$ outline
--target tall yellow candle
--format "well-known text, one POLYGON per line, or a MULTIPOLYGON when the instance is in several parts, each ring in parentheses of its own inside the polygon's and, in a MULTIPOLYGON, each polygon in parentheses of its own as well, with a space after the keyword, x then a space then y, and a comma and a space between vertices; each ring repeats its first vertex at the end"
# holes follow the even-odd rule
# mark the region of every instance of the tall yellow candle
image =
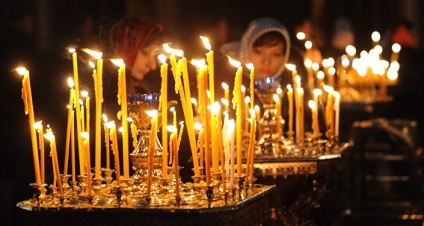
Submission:
POLYGON ((72 176, 72 184, 75 185, 76 185, 76 167, 75 150, 75 135, 74 130, 75 132, 74 121, 74 112, 72 109, 72 114, 71 132, 72 130, 71 137, 71 152, 72 176))
POLYGON ((73 118, 74 118, 74 114, 73 108, 74 110, 75 95, 74 84, 73 79, 69 77, 68 80, 68 84, 70 87, 70 91, 68 109, 68 113, 67 130, 65 148, 65 156, 64 169, 63 174, 66 175, 68 174, 68 169, 69 155, 71 138, 71 134, 75 132, 72 130, 74 121, 73 118))
POLYGON ((217 110, 218 110, 216 105, 220 105, 218 104, 220 103, 216 102, 210 106, 210 111, 211 137, 212 163, 213 172, 218 174, 219 170, 219 149, 217 139, 217 110))
POLYGON ((315 138, 318 138, 319 136, 319 131, 318 116, 317 105, 315 101, 311 100, 309 100, 308 104, 311 110, 312 116, 312 124, 313 134, 315 138))
POLYGON ((230 101, 229 94, 229 87, 227 83, 223 82, 222 85, 222 86, 224 90, 224 99, 225 99, 227 103, 225 105, 225 111, 228 112, 229 112, 229 99, 230 101))
POLYGON ((106 115, 103 115, 103 118, 105 122, 104 125, 105 140, 106 158, 106 169, 110 169, 110 137, 108 125, 107 119, 106 115))
POLYGON ((31 88, 29 77, 29 72, 27 69, 23 68, 16 68, 19 73, 24 75, 22 82, 22 98, 24 103, 25 115, 26 113, 29 117, 29 122, 31 139, 32 147, 33 159, 34 169, 36 184, 39 185, 42 183, 41 178, 38 148, 35 128, 34 127, 34 113, 32 97, 31 88))
POLYGON ((275 116, 277 120, 277 128, 276 131, 278 140, 280 137, 281 139, 282 133, 281 116, 281 105, 280 96, 279 98, 278 94, 274 94, 273 98, 276 103, 276 114, 275 116))
POLYGON ((77 54, 74 48, 69 50, 72 54, 73 70, 73 77, 75 88, 75 109, 76 115, 77 135, 78 133, 77 140, 79 153, 79 157, 80 175, 83 176, 85 175, 84 163, 83 146, 83 141, 81 136, 80 135, 82 131, 82 127, 81 114, 79 102, 80 98, 79 82, 78 67, 77 54))
POLYGON ((40 159, 40 165, 41 181, 44 185, 45 181, 45 154, 44 135, 44 131, 42 121, 37 121, 34 126, 37 130, 39 134, 39 141, 40 159))
POLYGON ((242 105, 243 101, 241 93, 242 75, 242 67, 239 67, 236 73, 235 82, 235 91, 234 95, 236 100, 236 132, 237 136, 236 134, 237 160, 237 175, 240 176, 242 175, 242 105))
POLYGON ((119 157, 118 142, 117 137, 116 126, 114 122, 110 122, 110 138, 112 143, 111 144, 112 152, 113 150, 115 169, 115 173, 118 186, 119 184, 120 186, 120 180, 121 176, 120 169, 120 162, 119 157))
POLYGON ((168 159, 168 136, 166 127, 168 123, 167 120, 168 115, 167 108, 167 104, 168 100, 167 95, 167 89, 168 65, 166 62, 166 58, 163 54, 159 56, 159 58, 162 62, 161 71, 161 79, 162 77, 161 86, 161 93, 160 98, 161 110, 162 142, 162 150, 163 148, 162 155, 162 170, 163 178, 166 179, 168 178, 168 163, 167 165, 168 159))
POLYGON ((287 85, 287 90, 288 106, 289 104, 288 111, 289 119, 288 134, 290 137, 294 133, 293 128, 293 90, 290 84, 287 85))
POLYGON ((80 135, 84 138, 83 142, 85 158, 85 163, 87 180, 88 188, 88 194, 91 198, 92 190, 92 184, 91 165, 91 156, 89 148, 89 134, 86 132, 84 132, 80 135))
POLYGON ((57 154, 56 142, 55 137, 52 131, 50 130, 49 134, 46 134, 46 139, 47 137, 50 141, 51 155, 54 173, 55 177, 57 178, 57 182, 59 189, 59 193, 63 198, 63 189, 62 182, 60 178, 60 173, 57 154))
POLYGON ((155 149, 156 145, 157 125, 158 116, 157 115, 153 117, 151 121, 151 128, 149 144, 148 151, 148 168, 147 193, 147 197, 151 197, 152 178, 153 174, 153 168, 155 149))

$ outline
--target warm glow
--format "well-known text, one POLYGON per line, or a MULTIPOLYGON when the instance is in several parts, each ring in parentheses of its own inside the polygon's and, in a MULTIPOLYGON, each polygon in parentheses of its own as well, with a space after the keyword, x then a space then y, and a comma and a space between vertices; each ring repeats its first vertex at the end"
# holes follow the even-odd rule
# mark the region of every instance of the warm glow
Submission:
POLYGON ((221 103, 225 106, 229 106, 229 100, 225 99, 226 98, 221 98, 221 103))
POLYGON ((204 67, 206 64, 206 60, 204 59, 192 59, 191 61, 191 65, 192 63, 195 67, 200 68, 204 67))
POLYGON ((176 132, 177 131, 177 127, 173 125, 167 125, 166 127, 167 131, 173 133, 171 132, 176 132))
POLYGON ((330 67, 328 70, 328 72, 330 75, 334 75, 336 73, 336 69, 334 67, 330 67))
POLYGON ((285 87, 290 91, 292 90, 292 88, 291 84, 289 84, 285 87))
POLYGON ((380 41, 380 39, 381 37, 379 32, 375 31, 373 33, 372 31, 371 37, 372 41, 376 42, 380 41))
POLYGON ((24 75, 27 71, 28 70, 24 67, 20 67, 16 68, 16 70, 19 74, 24 75))
POLYGON ((114 127, 115 126, 115 122, 113 121, 109 121, 104 124, 104 125, 108 128, 110 129, 114 127))
POLYGON ((55 136, 54 136, 53 132, 50 131, 50 132, 45 133, 44 136, 47 140, 52 141, 50 140, 54 139, 55 136))
POLYGON ((124 60, 122 59, 111 59, 111 62, 117 66, 120 67, 124 65, 124 60))
POLYGON ((214 115, 218 115, 219 109, 220 107, 219 102, 215 102, 213 103, 209 106, 208 107, 214 115))
POLYGON ((99 52, 95 51, 85 48, 82 49, 82 50, 92 56, 97 59, 101 59, 102 57, 102 52, 99 52))
POLYGON ((401 48, 401 47, 398 43, 394 43, 392 46, 392 51, 396 53, 400 52, 401 48))
POLYGON ((346 50, 346 52, 348 55, 353 56, 356 54, 356 48, 354 46, 350 45, 348 45, 345 50, 346 50))
POLYGON ((88 95, 88 91, 84 90, 82 91, 81 92, 81 96, 83 97, 87 97, 88 95))
POLYGON ((167 53, 174 54, 177 56, 184 56, 184 51, 182 50, 174 49, 170 47, 168 43, 162 45, 164 49, 167 53))
POLYGON ((315 71, 319 69, 320 67, 320 65, 319 64, 315 62, 315 63, 312 64, 312 69, 315 71))
POLYGON ((311 109, 316 109, 317 107, 317 103, 316 105, 315 101, 311 100, 309 100, 308 105, 311 109))
POLYGON ((318 96, 322 94, 322 90, 320 89, 314 89, 313 92, 314 96, 318 96))
POLYGON ((75 53, 77 51, 73 48, 71 48, 67 50, 71 53, 75 53))
POLYGON ((166 56, 163 54, 159 54, 158 57, 159 60, 163 65, 166 61, 166 56))
POLYGON ((158 115, 158 110, 146 110, 145 113, 149 116, 153 118, 154 117, 158 115))
POLYGON ((308 59, 305 59, 304 63, 305 67, 310 68, 311 68, 313 63, 312 60, 308 59))
POLYGON ((278 87, 276 91, 278 95, 281 95, 283 92, 282 88, 279 87, 279 89, 278 87))
POLYGON ((89 133, 87 132, 81 132, 81 137, 86 139, 89 138, 89 133))
POLYGON ((197 122, 194 123, 194 128, 199 131, 203 128, 203 125, 201 123, 197 122))
POLYGON ((95 64, 93 62, 89 61, 89 66, 93 68, 94 69, 95 68, 95 64))
POLYGON ((305 48, 307 49, 311 49, 312 47, 312 42, 310 41, 306 41, 305 44, 305 48))
POLYGON ((296 65, 292 64, 287 64, 285 65, 288 70, 292 71, 296 70, 296 65))
POLYGON ((103 113, 102 117, 104 122, 107 123, 108 122, 108 118, 105 113, 104 115, 103 113))
POLYGON ((75 84, 74 85, 74 81, 72 77, 68 77, 67 82, 70 88, 73 88, 75 84))
POLYGON ((303 32, 298 32, 296 35, 297 39, 302 40, 304 40, 306 38, 306 34, 303 32))
POLYGON ((229 88, 228 84, 224 82, 223 81, 221 85, 224 90, 228 90, 229 88))
POLYGON ((333 87, 326 85, 324 85, 323 88, 327 93, 333 93, 334 89, 333 87))
POLYGON ((273 98, 275 102, 279 102, 280 100, 279 96, 277 95, 279 94, 273 94, 273 98))
POLYGON ((42 121, 37 121, 39 122, 34 123, 34 128, 36 129, 40 129, 42 126, 42 121))
POLYGON ((240 62, 235 60, 228 56, 227 56, 231 65, 233 65, 235 67, 240 67, 241 65, 241 63, 240 62))
POLYGON ((318 79, 324 79, 325 74, 324 73, 323 71, 318 71, 316 76, 317 76, 318 79))
POLYGON ((208 38, 203 36, 200 36, 200 38, 201 38, 206 49, 211 50, 211 45, 208 38))
POLYGON ((192 97, 191 99, 191 103, 195 105, 197 104, 197 99, 192 97))
POLYGON ((250 103, 250 97, 248 96, 247 95, 244 99, 244 103, 246 104, 250 103))

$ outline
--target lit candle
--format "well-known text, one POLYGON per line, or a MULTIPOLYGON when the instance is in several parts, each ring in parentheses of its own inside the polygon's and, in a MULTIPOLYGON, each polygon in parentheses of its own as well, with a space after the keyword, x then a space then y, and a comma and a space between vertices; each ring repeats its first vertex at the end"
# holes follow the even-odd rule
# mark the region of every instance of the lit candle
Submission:
POLYGON ((214 173, 219 173, 219 150, 218 134, 218 130, 221 128, 217 128, 218 124, 218 120, 217 119, 219 112, 219 103, 217 102, 213 102, 210 107, 211 129, 211 134, 212 154, 212 165, 214 173))
POLYGON ((106 158, 106 169, 110 169, 110 137, 109 133, 108 120, 106 115, 104 113, 103 116, 104 126, 105 140, 106 158))
POLYGON ((120 171, 120 167, 119 154, 117 136, 116 127, 115 122, 112 121, 108 123, 108 126, 110 126, 110 138, 112 146, 111 147, 114 155, 115 171, 116 178, 117 182, 117 185, 120 185, 120 175, 121 177, 120 171))
POLYGON ((73 78, 75 86, 74 85, 75 93, 75 109, 76 115, 77 135, 78 133, 77 140, 79 153, 79 157, 80 175, 84 176, 85 172, 83 167, 84 163, 84 156, 81 154, 83 149, 83 145, 82 138, 80 135, 82 131, 81 111, 79 103, 80 97, 79 82, 78 67, 77 54, 75 49, 69 49, 69 52, 72 53, 73 71, 73 78))
POLYGON ((41 182, 40 167, 37 142, 36 133, 34 126, 34 114, 32 97, 30 81, 29 75, 29 71, 25 68, 16 68, 17 72, 24 76, 22 82, 22 98, 24 103, 25 115, 26 113, 29 117, 29 122, 31 139, 33 156, 33 160, 35 177, 36 183, 37 185, 41 185, 42 181, 41 182))
POLYGON ((40 153, 40 163, 41 179, 41 183, 44 184, 45 182, 45 155, 44 134, 42 121, 39 121, 34 124, 34 128, 38 131, 39 135, 39 143, 40 149, 39 147, 40 153))
POLYGON ((222 85, 223 90, 224 88, 224 97, 227 103, 226 103, 225 107, 225 111, 228 112, 229 112, 229 87, 227 83, 223 82, 222 85))
POLYGON ((287 95, 289 108, 288 109, 289 121, 288 132, 288 136, 291 137, 292 137, 294 132, 293 129, 293 90, 290 84, 288 84, 287 87, 287 95))
POLYGON ((242 81, 242 69, 240 62, 235 61, 230 58, 230 63, 237 67, 238 67, 236 74, 235 79, 233 94, 233 106, 236 106, 236 144, 237 156, 236 154, 237 160, 237 175, 240 176, 242 175, 242 105, 243 101, 241 93, 242 81))
POLYGON ((155 151, 156 146, 157 126, 158 117, 157 113, 155 114, 151 120, 151 127, 149 143, 148 152, 148 171, 147 190, 147 197, 151 198, 151 190, 153 171, 153 167, 155 151))
POLYGON ((65 150, 65 154, 64 169, 63 174, 66 175, 68 174, 69 150, 70 152, 71 133, 75 132, 71 129, 75 126, 73 126, 74 119, 73 121, 74 113, 73 109, 74 107, 75 95, 74 84, 73 80, 70 76, 68 79, 68 84, 70 87, 70 91, 68 109, 67 131, 66 137, 65 150))
POLYGON ((247 175, 249 180, 252 181, 253 177, 254 165, 254 155, 255 143, 256 123, 256 117, 255 113, 253 109, 250 109, 250 116, 251 114, 250 121, 250 128, 249 143, 247 157, 247 175))
POLYGON ((302 143, 303 143, 304 137, 304 92, 303 88, 299 87, 298 87, 296 91, 297 95, 296 94, 298 101, 298 111, 296 116, 298 128, 298 132, 297 137, 299 142, 302 143))
POLYGON ((214 97, 215 96, 214 89, 214 82, 215 84, 214 77, 214 52, 212 49, 208 38, 201 36, 200 36, 205 46, 209 51, 210 52, 206 53, 206 59, 208 70, 209 83, 210 101, 211 103, 215 102, 214 97))
POLYGON ((235 123, 233 119, 230 119, 228 125, 227 136, 229 137, 230 143, 230 158, 229 156, 230 162, 230 186, 228 187, 233 188, 234 184, 235 168, 235 145, 235 123))
POLYGON ((276 94, 274 94, 273 97, 276 104, 276 115, 275 115, 277 122, 277 130, 276 128, 277 135, 277 139, 281 138, 282 133, 281 124, 281 118, 280 120, 281 114, 281 106, 280 97, 276 94))
POLYGON ((85 163, 88 188, 88 194, 91 198, 92 188, 92 184, 91 165, 91 160, 89 146, 89 140, 90 138, 88 133, 86 132, 84 132, 80 135, 84 138, 83 143, 85 158, 85 163))
POLYGON ((168 178, 168 169, 167 165, 168 159, 168 136, 166 128, 167 124, 168 124, 167 119, 168 115, 167 114, 167 89, 168 65, 166 62, 166 55, 162 54, 158 56, 159 59, 162 63, 160 73, 161 71, 161 76, 162 80, 161 83, 160 106, 161 115, 162 137, 162 150, 163 148, 162 155, 162 165, 163 169, 162 170, 163 178, 166 179, 168 178))
POLYGON ((401 47, 398 43, 394 43, 392 46, 392 49, 391 62, 394 62, 398 60, 399 53, 401 49, 401 47))
POLYGON ((318 138, 319 134, 319 130, 318 117, 317 105, 315 101, 311 100, 309 100, 308 104, 311 109, 312 115, 312 124, 313 134, 315 138, 318 138))
MULTIPOLYGON (((93 74, 94 75, 95 93, 96 114, 95 121, 95 178, 100 178, 101 176, 101 136, 102 114, 103 92, 102 84, 103 68, 103 61, 101 52, 97 52, 87 49, 83 49, 83 50, 97 59, 97 73, 93 74)), ((124 145, 128 145, 128 142, 123 141, 124 145)))
MULTIPOLYGON (((256 120, 259 121, 260 121, 261 117, 260 107, 257 105, 256 104, 254 108, 256 115, 256 120)), ((258 132, 259 137, 263 136, 262 135, 262 131, 260 126, 258 129, 259 129, 258 132)))
POLYGON ((133 120, 131 123, 131 131, 133 143, 133 148, 135 149, 137 147, 138 143, 138 130, 133 120))
POLYGON ((53 133, 50 128, 49 133, 46 133, 45 138, 49 139, 50 143, 51 153, 52 163, 55 177, 57 178, 57 183, 59 186, 59 192, 61 197, 63 197, 63 189, 62 182, 60 178, 60 174, 58 161, 56 144, 55 137, 53 133))
POLYGON ((335 112, 335 125, 334 123, 335 131, 335 137, 337 138, 339 135, 340 111, 340 93, 336 91, 334 91, 334 94, 333 94, 335 98, 334 108, 335 112))
POLYGON ((127 99, 126 76, 126 67, 124 61, 121 59, 115 59, 111 61, 116 65, 119 66, 118 75, 118 102, 121 106, 121 115, 122 135, 123 165, 123 175, 127 180, 130 176, 129 155, 129 141, 128 118, 128 112, 127 99))
POLYGON ((324 90, 328 93, 327 97, 326 112, 325 119, 326 117, 327 129, 326 134, 327 138, 331 138, 334 134, 333 133, 334 131, 332 130, 334 125, 334 97, 333 93, 334 91, 332 87, 330 86, 324 86, 324 90))

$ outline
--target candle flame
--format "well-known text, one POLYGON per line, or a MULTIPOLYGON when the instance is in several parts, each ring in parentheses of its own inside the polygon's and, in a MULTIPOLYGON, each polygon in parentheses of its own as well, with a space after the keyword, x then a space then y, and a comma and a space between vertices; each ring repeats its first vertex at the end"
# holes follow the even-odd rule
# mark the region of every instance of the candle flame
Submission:
POLYGON ((121 66, 125 65, 124 60, 122 59, 110 59, 112 63, 119 67, 123 67, 121 66))
POLYGON ((246 96, 244 99, 245 104, 251 103, 250 102, 250 96, 246 96))
POLYGON ((254 109, 249 109, 249 111, 250 115, 254 118, 256 118, 256 113, 254 109))
POLYGON ((87 97, 88 95, 88 91, 84 90, 82 91, 81 92, 81 96, 83 97, 87 97))
POLYGON ((88 139, 89 137, 89 133, 87 132, 81 132, 81 137, 85 139, 88 139))
POLYGON ((381 37, 379 32, 375 31, 373 33, 372 31, 371 37, 374 42, 378 42, 380 40, 380 36, 381 37))
POLYGON ((279 87, 279 89, 278 87, 276 91, 278 95, 282 94, 283 92, 282 88, 279 87))
POLYGON ((104 115, 103 113, 102 117, 104 122, 107 123, 108 122, 108 118, 105 113, 104 115))
POLYGON ((304 44, 306 49, 311 49, 312 47, 312 42, 308 40, 309 41, 304 42, 306 43, 304 44))
POLYGON ((67 82, 70 88, 73 88, 75 84, 74 85, 74 81, 72 77, 68 77, 67 82))
POLYGON ((323 89, 328 93, 332 93, 334 91, 333 87, 327 85, 323 85, 323 89))
POLYGON ((175 132, 178 130, 176 126, 172 125, 167 125, 166 127, 167 131, 172 132, 170 133, 175 132))
POLYGON ((304 40, 306 38, 306 34, 303 32, 298 32, 296 35, 297 39, 302 40, 304 40))
POLYGON ((221 83, 223 89, 226 90, 230 89, 229 88, 229 85, 227 83, 223 82, 222 81, 222 85, 221 83))
POLYGON ((246 64, 246 67, 250 70, 254 69, 254 67, 253 63, 248 63, 250 64, 246 64))
POLYGON ((323 79, 325 75, 323 71, 318 71, 316 76, 317 76, 318 79, 323 79))
POLYGON ((158 57, 159 61, 163 64, 166 63, 166 58, 165 54, 159 54, 158 57))
POLYGON ((354 46, 350 45, 349 45, 347 46, 346 46, 345 50, 348 55, 353 56, 356 54, 356 48, 354 46))
POLYGON ((240 62, 235 60, 228 56, 227 56, 231 65, 233 65, 235 67, 241 67, 241 63, 240 62))
POLYGON ((309 99, 308 106, 312 109, 316 109, 317 107, 316 103, 314 102, 316 101, 310 100, 309 99))
POLYGON ((90 68, 91 66, 94 70, 95 68, 95 64, 93 62, 89 61, 90 68))
POLYGON ((115 122, 113 121, 109 121, 105 123, 105 126, 110 129, 114 127, 115 126, 115 122))
POLYGON ((76 51, 76 49, 74 48, 70 48, 67 50, 71 53, 75 53, 76 51))
POLYGON ((192 97, 191 99, 191 103, 196 105, 197 103, 197 99, 192 97))
POLYGON ((203 36, 200 36, 200 38, 201 38, 206 49, 211 50, 211 45, 208 38, 203 36))
POLYGON ((221 102, 224 106, 228 106, 229 104, 229 100, 225 99, 226 98, 221 98, 221 102))
POLYGON ((197 122, 196 123, 195 121, 194 126, 195 129, 200 131, 203 127, 203 125, 201 123, 197 122))
POLYGON ((279 102, 280 98, 279 98, 278 94, 273 94, 273 98, 275 102, 279 102))
POLYGON ((290 91, 292 91, 292 87, 291 84, 289 84, 285 87, 290 91))
POLYGON ((218 115, 218 112, 220 108, 220 106, 219 102, 216 102, 212 103, 212 104, 208 106, 208 109, 212 110, 211 111, 214 115, 218 115))
POLYGON ((392 50, 394 53, 398 53, 401 49, 401 47, 398 43, 394 43, 392 46, 392 50))
POLYGON ((317 88, 313 90, 313 94, 316 96, 318 96, 322 94, 322 90, 321 89, 317 89, 317 88))
POLYGON ((148 115, 153 118, 154 117, 158 115, 158 110, 149 110, 145 111, 147 115, 148 115))
POLYGON ((47 140, 52 141, 50 140, 54 139, 55 136, 54 135, 52 131, 50 131, 46 133, 45 132, 44 136, 47 140))
POLYGON ((204 59, 192 59, 191 61, 191 65, 192 64, 198 68, 201 68, 205 66, 206 64, 206 60, 204 59))
POLYGON ((36 129, 40 129, 42 126, 42 121, 37 121, 39 122, 34 123, 34 128, 36 129))
POLYGON ((87 53, 97 59, 101 59, 102 57, 102 52, 99 52, 85 48, 84 48, 81 50, 87 53))
POLYGON ((16 70, 19 74, 24 75, 27 71, 28 70, 24 67, 20 67, 16 68, 16 70))
POLYGON ((162 45, 165 51, 166 52, 171 54, 175 54, 176 56, 180 56, 180 57, 184 56, 184 51, 182 50, 174 49, 170 47, 168 43, 162 45))
POLYGON ((286 64, 285 66, 288 70, 292 71, 296 70, 296 65, 292 64, 286 64))

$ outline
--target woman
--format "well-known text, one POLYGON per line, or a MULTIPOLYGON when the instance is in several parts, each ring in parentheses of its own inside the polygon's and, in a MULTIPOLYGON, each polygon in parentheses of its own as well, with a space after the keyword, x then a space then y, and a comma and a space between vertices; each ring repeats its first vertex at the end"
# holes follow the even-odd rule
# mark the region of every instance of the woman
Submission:
POLYGON ((163 28, 162 24, 153 21, 149 18, 145 17, 127 17, 115 23, 112 27, 109 34, 109 40, 114 52, 115 57, 124 59, 127 71, 127 94, 160 92, 160 79, 146 77, 151 71, 155 71, 158 67, 157 57, 164 41, 163 28))

